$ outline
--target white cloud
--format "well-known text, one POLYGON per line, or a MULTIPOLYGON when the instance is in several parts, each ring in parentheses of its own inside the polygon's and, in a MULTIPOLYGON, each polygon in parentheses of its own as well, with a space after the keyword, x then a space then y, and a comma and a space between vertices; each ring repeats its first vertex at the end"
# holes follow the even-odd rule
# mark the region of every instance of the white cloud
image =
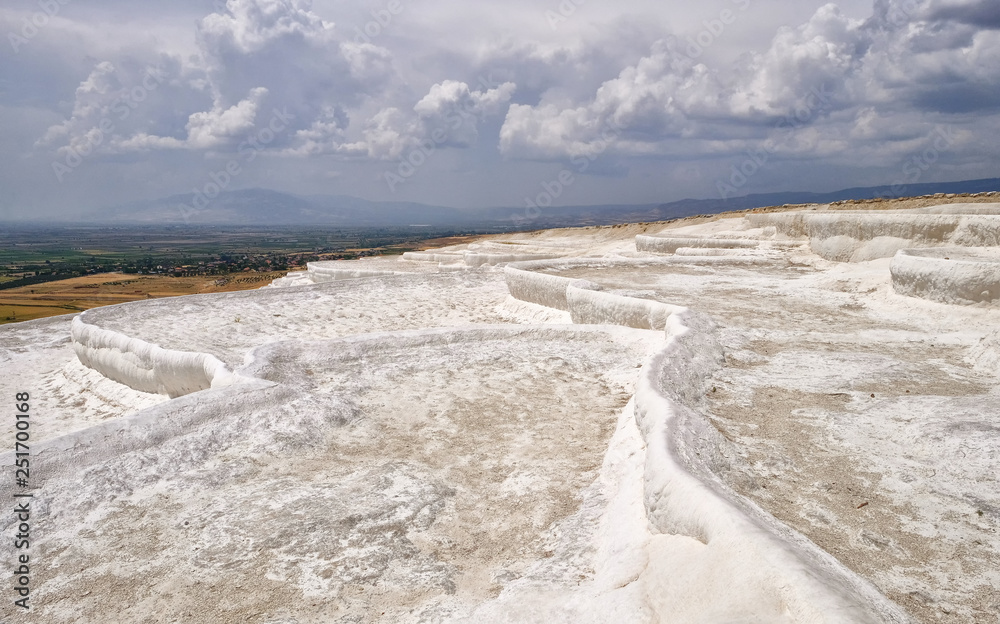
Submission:
MULTIPOLYGON (((153 5, 114 0, 72 4, 16 54, 0 51, 0 107, 13 111, 0 121, 0 136, 20 138, 3 142, 7 166, 0 176, 5 189, 53 172, 50 164, 72 152, 96 154, 62 180, 108 193, 148 193, 157 184, 182 193, 213 159, 237 157, 240 143, 266 126, 276 110, 288 111, 290 122, 268 142, 265 154, 287 157, 254 159, 241 181, 278 179, 324 193, 332 167, 340 171, 338 193, 378 194, 369 184, 389 162, 431 143, 439 151, 405 187, 407 193, 423 188, 421 201, 447 201, 445 189, 466 188, 463 200, 496 203, 519 184, 534 187, 541 162, 603 156, 587 174, 603 168, 635 183, 616 187, 606 178, 606 202, 619 190, 623 200, 649 201, 676 167, 705 171, 689 179, 712 180, 712 171, 749 149, 773 148, 769 172, 754 180, 780 181, 782 167, 826 175, 824 167, 837 166, 861 179, 924 144, 937 126, 956 127, 954 149, 935 166, 981 172, 1000 152, 988 138, 1000 120, 1000 5, 994 0, 838 0, 837 5, 786 0, 717 0, 668 6, 654 0, 582 4, 553 30, 545 16, 560 5, 526 0, 462 7, 434 0, 404 1, 389 23, 373 22, 382 2, 362 4, 333 0, 234 0, 210 13, 211 2, 188 0, 153 5), (716 23, 727 9, 736 17, 719 30, 716 23), (778 131, 790 115, 796 130, 778 131), (157 180, 133 172, 164 171, 157 180), (707 44, 692 54, 689 38, 707 44), (94 179, 114 173, 117 184, 94 179)), ((0 7, 0 31, 15 29, 36 7, 29 0, 13 0, 19 8, 0 7)), ((36 185, 20 189, 20 197, 48 191, 36 185)), ((706 192, 691 181, 691 188, 668 191, 696 195, 706 192)))
POLYGON ((326 22, 310 11, 310 3, 299 0, 226 0, 226 12, 212 13, 200 21, 199 35, 211 60, 220 61, 233 52, 243 55, 250 55, 269 48, 275 40, 298 39, 322 46, 333 41, 334 24, 326 22))
POLYGON ((426 140, 436 133, 444 138, 436 143, 454 147, 468 147, 476 143, 478 136, 478 122, 484 118, 504 111, 516 89, 516 85, 508 81, 492 89, 481 91, 472 91, 466 83, 453 80, 446 80, 432 86, 427 94, 412 108, 420 120, 422 131, 417 140, 426 140))
POLYGON ((247 98, 228 108, 224 108, 218 104, 209 111, 192 113, 186 126, 187 136, 181 139, 138 134, 130 138, 114 142, 112 146, 120 151, 145 150, 162 148, 171 149, 207 149, 235 145, 253 131, 261 102, 268 93, 267 88, 259 87, 251 91, 247 98))
MULTIPOLYGON (((672 37, 655 43, 649 54, 601 85, 588 100, 560 105, 546 102, 512 105, 500 133, 500 150, 509 158, 562 159, 605 149, 601 135, 609 126, 622 130, 611 151, 628 156, 658 155, 691 158, 741 150, 764 141, 774 141, 774 129, 783 125, 808 126, 795 137, 786 136, 774 151, 790 155, 847 153, 857 146, 841 138, 851 135, 867 141, 895 141, 898 125, 873 122, 914 110, 931 116, 990 109, 992 115, 1000 101, 1000 75, 990 71, 1000 59, 1000 33, 971 27, 960 20, 929 21, 929 16, 944 9, 906 0, 880 0, 871 20, 849 19, 833 4, 824 5, 802 26, 781 28, 764 51, 747 53, 730 67, 710 68, 690 48, 672 37), (851 124, 862 118, 865 131, 852 134, 851 124)), ((922 137, 941 119, 933 117, 910 127, 911 139, 922 137)))
POLYGON ((120 86, 115 76, 115 66, 111 63, 106 61, 98 64, 86 79, 79 84, 75 91, 75 98, 71 117, 62 123, 49 127, 45 134, 38 141, 38 145, 50 145, 69 141, 70 144, 98 124, 102 115, 106 115, 109 111, 108 103, 111 95, 119 90, 120 86))
MULTIPOLYGON (((310 11, 310 3, 299 0, 228 0, 225 10, 202 18, 197 27, 198 54, 175 66, 169 78, 177 86, 168 105, 132 107, 129 123, 123 125, 111 111, 130 91, 115 75, 114 64, 103 62, 79 85, 70 119, 47 130, 39 145, 52 146, 63 140, 62 152, 92 142, 93 132, 103 118, 116 120, 114 140, 102 141, 100 152, 232 149, 255 131, 255 124, 263 121, 260 110, 288 110, 295 124, 273 142, 284 153, 310 154, 324 151, 323 144, 345 128, 329 125, 328 110, 341 110, 380 95, 385 85, 397 78, 389 51, 373 45, 338 41, 334 25, 310 11), (199 108, 208 99, 211 109, 199 108)), ((134 75, 128 84, 136 84, 134 75)))
POLYGON ((473 90, 465 82, 446 80, 435 85, 408 111, 392 106, 380 110, 368 119, 356 140, 350 140, 345 121, 315 123, 311 128, 296 135, 296 145, 283 153, 297 155, 326 153, 383 160, 396 160, 407 151, 427 142, 437 147, 469 148, 477 143, 479 123, 485 118, 503 113, 516 87, 513 83, 505 83, 491 89, 473 90))

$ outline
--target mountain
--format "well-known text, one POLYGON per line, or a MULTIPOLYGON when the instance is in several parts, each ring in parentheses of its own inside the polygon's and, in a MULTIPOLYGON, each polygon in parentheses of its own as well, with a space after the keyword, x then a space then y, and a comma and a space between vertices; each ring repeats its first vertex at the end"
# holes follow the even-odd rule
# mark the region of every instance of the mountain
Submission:
POLYGON ((679 212, 686 212, 690 214, 714 214, 722 212, 788 204, 804 204, 813 203, 822 204, 853 199, 866 199, 930 195, 940 193, 975 193, 991 191, 1000 191, 1000 178, 913 184, 907 184, 902 190, 902 194, 894 192, 890 186, 858 187, 824 193, 804 192, 787 192, 763 194, 753 194, 725 199, 687 199, 659 205, 658 212, 663 215, 672 215, 679 212))
POLYGON ((223 192, 212 198, 190 194, 176 195, 152 201, 136 202, 97 212, 90 216, 90 221, 163 225, 181 223, 221 225, 331 225, 350 227, 421 224, 428 223, 436 225, 469 222, 469 211, 407 202, 374 202, 347 196, 299 196, 266 189, 255 188, 223 192))
MULTIPOLYGON (((789 192, 748 195, 723 199, 687 199, 661 204, 630 205, 614 204, 578 206, 555 206, 543 208, 501 207, 482 209, 462 209, 409 202, 371 201, 349 196, 327 195, 300 196, 266 189, 248 189, 222 192, 213 198, 178 195, 151 201, 136 202, 99 211, 88 216, 87 222, 101 223, 166 225, 184 223, 220 225, 318 225, 348 227, 378 227, 420 225, 443 226, 478 226, 499 229, 517 229, 659 221, 689 216, 787 204, 826 203, 851 199, 867 199, 893 196, 889 187, 860 187, 825 193, 789 192)), ((914 196, 941 193, 969 193, 1000 190, 1000 178, 906 185, 905 195, 914 196)))

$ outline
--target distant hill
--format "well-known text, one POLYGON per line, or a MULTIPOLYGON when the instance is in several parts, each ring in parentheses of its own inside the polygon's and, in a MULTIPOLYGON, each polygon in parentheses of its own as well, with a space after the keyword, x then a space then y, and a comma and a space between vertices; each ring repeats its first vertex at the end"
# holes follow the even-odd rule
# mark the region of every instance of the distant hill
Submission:
MULTIPOLYGON (((679 212, 687 212, 686 216, 697 214, 716 214, 722 212, 789 204, 804 204, 811 203, 822 204, 846 200, 872 199, 882 197, 896 197, 890 186, 859 187, 824 193, 802 192, 787 192, 763 194, 753 194, 725 199, 687 199, 658 205, 657 210, 664 215, 673 215, 679 212)), ((1000 191, 1000 178, 934 183, 908 184, 903 190, 906 196, 916 196, 943 193, 975 193, 991 191, 1000 191)))
MULTIPOLYGON (((248 189, 223 192, 213 198, 195 198, 190 194, 172 196, 152 201, 136 202, 95 212, 87 217, 86 222, 104 223, 165 225, 183 223, 221 225, 317 225, 347 227, 454 226, 467 227, 476 226, 502 230, 669 220, 681 217, 787 204, 819 203, 893 196, 888 187, 861 187, 826 193, 788 192, 749 195, 724 199, 686 199, 668 203, 637 205, 618 204, 546 207, 534 211, 523 207, 502 207, 482 209, 462 209, 408 202, 389 202, 371 201, 349 196, 325 195, 300 196, 266 189, 248 189)), ((905 192, 910 196, 944 193, 970 193, 1000 190, 1000 178, 906 185, 905 192)))
POLYGON ((223 192, 211 199, 204 197, 197 199, 192 194, 176 195, 152 201, 136 202, 93 213, 89 220, 105 222, 166 225, 180 223, 223 225, 334 225, 348 227, 423 224, 438 225, 469 222, 471 211, 407 202, 374 202, 347 196, 299 196, 272 190, 256 188, 223 192))

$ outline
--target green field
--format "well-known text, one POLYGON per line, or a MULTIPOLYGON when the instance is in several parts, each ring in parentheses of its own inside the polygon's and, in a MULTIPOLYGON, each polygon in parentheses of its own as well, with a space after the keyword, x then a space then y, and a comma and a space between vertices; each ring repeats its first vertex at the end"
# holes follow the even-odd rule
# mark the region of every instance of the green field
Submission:
POLYGON ((152 227, 48 227, 23 225, 6 227, 0 233, 0 290, 98 273, 119 272, 138 275, 169 274, 179 276, 228 274, 246 270, 277 271, 293 269, 316 259, 350 259, 365 255, 401 253, 414 248, 424 239, 461 235, 489 233, 429 228, 380 228, 376 229, 223 227, 188 226, 152 227))
POLYGON ((350 259, 368 255, 389 255, 424 247, 427 239, 435 239, 437 245, 464 242, 460 237, 485 233, 423 228, 345 230, 333 228, 303 228, 121 227, 37 227, 20 226, 0 230, 0 325, 81 311, 95 307, 142 299, 259 288, 289 271, 304 269, 308 261, 336 259, 350 259))

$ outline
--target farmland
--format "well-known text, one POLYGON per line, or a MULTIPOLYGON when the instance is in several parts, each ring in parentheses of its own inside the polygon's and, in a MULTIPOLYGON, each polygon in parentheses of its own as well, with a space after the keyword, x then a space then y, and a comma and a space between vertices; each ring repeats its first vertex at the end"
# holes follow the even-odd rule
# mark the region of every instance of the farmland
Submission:
POLYGON ((353 259, 366 256, 398 254, 427 246, 427 239, 457 241, 478 233, 426 228, 371 229, 172 227, 63 227, 13 226, 0 231, 0 324, 73 313, 94 307, 141 299, 258 288, 289 271, 304 269, 307 261, 353 259))

